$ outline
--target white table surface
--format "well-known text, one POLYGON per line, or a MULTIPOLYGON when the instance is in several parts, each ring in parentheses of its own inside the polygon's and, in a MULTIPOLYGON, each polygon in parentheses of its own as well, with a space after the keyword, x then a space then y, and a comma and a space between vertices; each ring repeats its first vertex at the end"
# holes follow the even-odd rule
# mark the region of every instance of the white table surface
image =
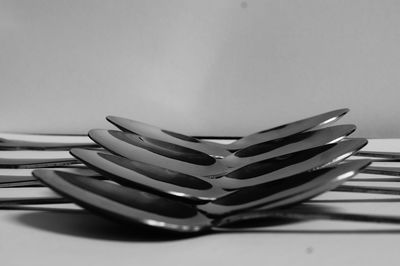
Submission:
MULTIPOLYGON (((60 205, 29 206, 18 209, 0 209, 0 258, 3 265, 126 265, 226 265, 361 265, 398 265, 400 258, 400 225, 393 225, 370 223, 334 221, 307 221, 270 225, 265 224, 240 232, 215 233, 186 239, 172 239, 145 232, 133 227, 128 233, 118 225, 84 211, 72 204, 58 204, 60 205)), ((338 192, 328 192, 318 197, 312 206, 323 206, 335 212, 386 215, 400 215, 400 196, 396 196, 338 192)), ((0 189, 0 197, 45 195, 51 192, 45 188, 4 189, 0 189)), ((371 140, 365 150, 400 151, 400 139, 371 140)), ((356 177, 371 177, 372 175, 360 174, 356 177)), ((400 186, 392 182, 383 185, 400 186)), ((390 165, 400 165, 400 163, 390 163, 390 165)))

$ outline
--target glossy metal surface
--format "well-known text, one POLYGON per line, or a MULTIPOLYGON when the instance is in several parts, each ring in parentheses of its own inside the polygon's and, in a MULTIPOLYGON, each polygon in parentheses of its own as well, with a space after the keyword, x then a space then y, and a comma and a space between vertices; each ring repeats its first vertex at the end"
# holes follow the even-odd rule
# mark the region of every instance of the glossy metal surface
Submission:
POLYGON ((109 178, 119 183, 124 185, 137 187, 143 189, 166 194, 170 196, 179 198, 198 203, 210 201, 229 193, 217 186, 215 180, 208 180, 195 176, 178 172, 152 164, 129 160, 123 157, 99 151, 80 149, 71 149, 71 154, 80 160, 88 166, 102 173, 109 178))
MULTIPOLYGON (((42 183, 37 180, 32 174, 32 172, 36 168, 29 168, 25 169, 0 169, 0 188, 23 187, 42 186, 42 183)), ((57 170, 61 170, 67 172, 88 176, 92 178, 103 178, 99 173, 90 169, 85 166, 75 166, 73 167, 56 168, 57 170)))
POLYGON ((162 129, 152 125, 137 121, 121 117, 113 116, 107 116, 106 119, 120 129, 126 131, 142 136, 160 140, 178 145, 203 152, 211 156, 220 157, 225 157, 231 153, 222 146, 218 145, 219 144, 214 145, 213 143, 200 140, 200 139, 178 133, 168 130, 162 129))
POLYGON ((229 144, 216 144, 198 139, 178 133, 167 130, 161 129, 155 126, 124 118, 115 116, 108 116, 107 120, 121 129, 127 131, 143 136, 164 141, 206 153, 214 157, 219 158, 227 156, 231 152, 248 147, 249 146, 285 137, 305 131, 315 127, 325 125, 335 121, 347 113, 350 109, 340 109, 321 114, 311 117, 258 132, 239 139, 229 144))
MULTIPOLYGON (((230 161, 230 158, 219 160, 199 151, 194 150, 166 142, 140 136, 130 133, 113 130, 106 130, 98 129, 89 131, 89 135, 94 141, 102 146, 106 149, 114 153, 135 161, 139 161, 155 165, 191 175, 215 178, 222 176, 233 170, 246 165, 275 158, 277 158, 272 155, 287 156, 284 152, 289 150, 284 147, 287 142, 282 142, 283 148, 277 148, 278 151, 274 150, 265 153, 250 157, 245 157, 243 165, 237 162, 238 166, 230 165, 225 164, 225 160, 230 161)), ((309 138, 311 138, 310 142, 303 144, 302 141, 292 144, 299 149, 309 147, 315 148, 305 150, 304 153, 308 153, 307 151, 315 152, 319 143, 324 143, 327 138, 319 132, 309 138)), ((342 134, 353 130, 353 126, 344 126, 326 130, 335 132, 334 137, 343 138, 338 133, 342 134)), ((358 151, 362 146, 366 144, 366 140, 355 140, 355 142, 349 142, 348 144, 362 142, 361 147, 354 151, 358 151)), ((232 161, 236 162, 232 156, 232 161)), ((340 157, 340 154, 335 155, 340 157)))
POLYGON ((399 160, 400 158, 400 152, 390 152, 372 151, 361 151, 356 154, 357 156, 368 157, 376 158, 391 159, 399 160))
POLYGON ((233 151, 241 149, 255 144, 273 140, 279 138, 285 137, 305 131, 315 127, 326 125, 335 121, 336 121, 344 115, 350 110, 346 108, 328 112, 307 118, 275 127, 270 129, 261 131, 248 136, 242 138, 226 146, 227 149, 233 151))
MULTIPOLYGON (((206 204, 199 206, 198 209, 210 215, 214 216, 225 215, 249 208, 258 207, 269 208, 269 204, 276 205, 281 200, 286 200, 292 196, 308 192, 326 185, 327 183, 327 176, 331 176, 333 169, 328 167, 309 172, 304 172, 296 175, 262 184, 237 190, 228 195, 224 196, 206 204)), ((362 165, 362 168, 368 164, 368 160, 363 162, 358 162, 356 163, 362 165)), ((338 174, 334 174, 335 177, 338 174)))
MULTIPOLYGON (((129 133, 112 130, 91 130, 88 135, 96 142, 112 151, 125 156, 129 158, 128 153, 136 153, 136 151, 142 149, 160 155, 192 164, 201 169, 195 171, 200 171, 204 170, 204 165, 218 164, 221 169, 225 166, 232 167, 236 167, 243 166, 250 163, 267 159, 298 151, 320 146, 329 143, 338 142, 353 132, 357 128, 353 125, 339 125, 297 134, 292 136, 250 146, 247 148, 240 150, 221 159, 217 160, 205 153, 167 142, 144 137, 129 133)), ((213 172, 219 172, 220 170, 213 169, 213 172)), ((153 155, 154 160, 156 155, 153 155)))
MULTIPOLYGON (((73 174, 59 171, 41 169, 33 171, 35 176, 57 192, 67 197, 83 207, 108 217, 124 222, 138 224, 174 232, 187 233, 193 233, 211 230, 218 227, 224 226, 242 219, 250 219, 252 214, 241 213, 231 216, 227 216, 225 211, 212 213, 216 218, 210 218, 204 214, 208 211, 196 206, 147 192, 107 182, 73 174)), ((361 169, 370 163, 367 159, 342 164, 332 168, 319 169, 314 173, 314 177, 308 180, 310 185, 300 190, 294 190, 290 192, 281 186, 281 190, 275 193, 276 200, 271 199, 271 192, 256 187, 254 192, 247 189, 247 193, 258 193, 258 196, 249 197, 247 204, 244 197, 238 196, 238 200, 240 207, 233 212, 246 210, 253 207, 262 206, 267 209, 301 202, 339 185, 353 176, 361 169), (266 201, 262 202, 263 197, 266 201)))
POLYGON ((0 207, 10 207, 22 205, 30 205, 51 204, 55 204, 70 203, 71 201, 60 196, 49 196, 45 197, 39 197, 41 198, 35 197, 28 197, 8 198, 0 198, 0 207))
POLYGON ((304 132, 287 137, 253 145, 238 151, 220 160, 226 165, 232 167, 236 167, 243 166, 249 163, 279 156, 286 154, 308 149, 330 143, 335 143, 343 139, 355 131, 356 127, 355 125, 340 125, 323 128, 321 129, 304 132))
MULTIPOLYGON (((343 160, 366 145, 367 141, 364 139, 355 139, 342 141, 338 143, 329 144, 280 156, 253 162, 241 167, 230 168, 225 165, 219 160, 214 159, 214 163, 208 166, 195 164, 196 160, 191 163, 178 160, 159 154, 165 152, 162 145, 159 149, 153 142, 147 139, 133 134, 116 131, 118 137, 106 130, 93 130, 88 134, 97 142, 107 149, 128 159, 154 165, 174 171, 196 177, 201 177, 218 180, 218 186, 227 189, 236 189, 260 184, 268 182, 320 167, 338 161, 343 160), (132 140, 141 144, 127 145, 126 142, 132 143, 132 140), (158 148, 161 152, 154 152, 158 148)), ((102 168, 101 163, 97 162, 96 167, 102 168)), ((179 153, 180 149, 176 149, 175 154, 179 153)))
POLYGON ((338 159, 342 160, 347 156, 359 149, 361 145, 364 145, 364 141, 355 141, 351 140, 338 144, 330 144, 307 150, 294 153, 287 154, 284 158, 278 157, 254 163, 230 172, 223 176, 213 179, 206 178, 196 175, 190 175, 186 173, 179 172, 153 164, 147 162, 133 161, 123 157, 99 151, 80 149, 72 149, 71 154, 90 167, 104 174, 119 183, 146 189, 193 201, 211 201, 225 196, 228 194, 224 189, 235 189, 268 183, 267 186, 272 185, 271 182, 314 169, 321 166, 334 162, 338 159))
POLYGON ((198 176, 223 175, 227 168, 222 162, 202 152, 162 141, 129 133, 113 130, 106 130, 98 129, 89 131, 89 137, 106 149, 114 153, 122 156, 134 161, 140 161, 187 174, 198 176))
POLYGON ((336 188, 335 191, 345 192, 366 193, 389 195, 400 195, 400 188, 396 187, 392 187, 372 186, 368 186, 348 185, 347 184, 336 188))
POLYGON ((9 188, 26 187, 42 187, 43 185, 40 181, 36 180, 31 180, 29 181, 25 181, 7 182, 0 182, 0 188, 9 188))
POLYGON ((372 174, 383 175, 396 176, 400 176, 400 167, 376 166, 369 166, 369 167, 364 169, 363 172, 363 173, 372 174))
POLYGON ((257 162, 235 169, 222 177, 218 178, 218 185, 226 189, 237 189, 256 185, 269 182, 303 172, 312 170, 342 161, 356 152, 367 144, 367 139, 353 139, 351 140, 345 140, 338 143, 328 144, 321 146, 288 154, 257 162))
POLYGON ((65 166, 73 164, 78 164, 79 162, 66 151, 42 151, 20 150, 0 150, 0 168, 35 168, 48 167, 65 166))
POLYGON ((96 147, 97 145, 86 136, 80 135, 66 135, 44 134, 29 134, 7 133, 0 133, 0 150, 67 150, 74 147, 96 147))
POLYGON ((78 160, 71 158, 60 159, 42 158, 19 159, 14 159, 0 158, 0 168, 18 168, 22 169, 29 168, 33 168, 56 167, 61 167, 76 164, 81 164, 78 160))

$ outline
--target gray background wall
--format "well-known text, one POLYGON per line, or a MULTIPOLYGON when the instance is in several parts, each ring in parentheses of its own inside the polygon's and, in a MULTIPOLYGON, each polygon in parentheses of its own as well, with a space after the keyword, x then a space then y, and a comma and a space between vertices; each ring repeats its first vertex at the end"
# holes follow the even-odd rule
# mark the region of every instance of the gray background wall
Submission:
POLYGON ((85 133, 90 128, 109 126, 103 119, 108 114, 124 116, 194 135, 242 135, 314 114, 344 107, 353 110, 342 123, 356 123, 359 128, 358 135, 369 137, 400 137, 399 109, 400 59, 400 1, 376 0, 328 1, 316 0, 236 1, 232 0, 204 1, 53 1, 12 1, 0 0, 0 131, 85 133))

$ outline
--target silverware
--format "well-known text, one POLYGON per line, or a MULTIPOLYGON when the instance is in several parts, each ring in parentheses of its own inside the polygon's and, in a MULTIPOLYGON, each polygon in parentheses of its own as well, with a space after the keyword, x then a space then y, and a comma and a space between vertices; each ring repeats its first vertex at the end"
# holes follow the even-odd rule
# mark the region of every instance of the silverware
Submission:
MULTIPOLYGON (((314 169, 331 164, 339 162, 364 146, 368 142, 364 139, 355 139, 329 144, 268 159, 254 162, 242 167, 233 168, 229 168, 217 160, 209 161, 213 163, 204 164, 204 160, 198 160, 199 157, 195 157, 189 158, 192 163, 176 160, 147 150, 134 145, 126 145, 124 141, 114 138, 109 138, 106 131, 97 131, 100 133, 96 137, 96 141, 101 138, 101 143, 108 149, 132 161, 137 161, 157 166, 177 172, 206 180, 209 179, 216 179, 220 187, 227 189, 236 189, 260 184, 314 169)), ((109 160, 105 159, 106 156, 86 156, 83 150, 74 149, 70 152, 85 163, 85 160, 92 167, 96 167, 98 170, 106 172, 117 167, 124 168, 128 168, 126 163, 120 163, 112 157, 108 156, 109 160)), ((130 134, 133 139, 138 140, 142 138, 135 135, 130 134)), ((115 174, 110 171, 109 174, 115 174)))
POLYGON ((230 154, 230 152, 245 148, 249 146, 293 135, 310 129, 319 126, 334 122, 347 113, 350 110, 346 108, 328 112, 290 123, 282 125, 269 129, 258 132, 236 140, 229 144, 219 144, 205 141, 178 133, 167 130, 161 129, 155 126, 124 118, 115 116, 108 116, 107 120, 116 126, 121 129, 141 136, 148 137, 203 152, 218 158, 224 157, 230 154))
MULTIPOLYGON (((229 217, 230 221, 227 221, 234 223, 236 218, 240 222, 248 220, 261 219, 275 219, 308 220, 326 220, 337 221, 377 223, 391 224, 400 225, 400 217, 396 216, 380 215, 361 214, 343 213, 332 212, 321 209, 313 210, 303 210, 303 208, 292 207, 287 209, 259 210, 252 210, 245 213, 239 213, 236 217, 234 216, 229 217)), ((233 231, 242 230, 242 228, 238 228, 238 229, 230 227, 229 229, 225 229, 219 228, 218 231, 233 231)), ((354 232, 353 230, 350 232, 354 232)))
POLYGON ((345 192, 366 193, 378 194, 395 195, 400 195, 400 188, 392 187, 371 186, 362 186, 346 185, 348 184, 337 187, 333 190, 336 191, 345 192))
MULTIPOLYGON (((25 169, 0 169, 0 188, 25 187, 29 187, 42 186, 42 183, 35 178, 32 173, 35 168, 29 168, 25 169)), ((57 168, 56 169, 76 174, 79 174, 89 176, 93 178, 103 178, 99 173, 94 171, 90 169, 85 166, 74 165, 73 167, 69 167, 57 168)))
MULTIPOLYGON (((216 177, 224 175, 227 171, 228 167, 223 160, 218 160, 202 152, 162 141, 144 137, 129 133, 119 131, 98 129, 89 131, 89 135, 93 140, 104 148, 114 153, 132 160, 140 161, 161 166, 175 171, 198 176, 216 177)), ((346 144, 338 144, 342 148, 347 145, 350 150, 346 151, 347 156, 360 149, 368 142, 364 139, 354 139, 354 142, 346 142, 346 144)), ((313 154, 321 152, 328 147, 335 146, 333 143, 327 145, 313 148, 290 154, 296 154, 299 159, 302 155, 307 159, 313 154)), ((278 157, 273 157, 278 159, 274 164, 281 165, 280 161, 295 163, 294 161, 284 160, 278 157)), ((254 156, 255 160, 252 163, 264 161, 262 155, 254 156)), ((250 161, 252 157, 245 159, 250 161)), ((268 153, 265 158, 269 158, 268 153)), ((292 157, 287 154, 284 156, 292 157)))
MULTIPOLYGON (((63 134, 41 134, 37 133, 33 134, 23 133, 0 133, 0 150, 66 150, 76 147, 96 147, 98 146, 85 135, 63 134)), ((148 136, 162 140, 172 141, 172 143, 194 148, 203 151, 216 151, 209 153, 218 157, 229 155, 231 153, 225 149, 235 144, 224 145, 194 138, 170 131, 160 129, 154 126, 139 122, 118 117, 110 116, 106 118, 112 123, 122 128, 124 127, 133 129, 140 135, 148 136)), ((253 134, 243 138, 236 144, 247 143, 245 147, 261 141, 265 137, 265 141, 272 140, 295 134, 312 128, 330 123, 338 119, 349 111, 348 109, 340 109, 305 119, 253 134)))
POLYGON ((377 158, 387 159, 398 160, 400 159, 400 152, 388 152, 376 151, 372 151, 364 150, 366 151, 361 151, 357 152, 356 156, 368 157, 377 158))
MULTIPOLYGON (((186 200, 197 202, 207 202, 232 193, 221 189, 214 189, 213 194, 208 192, 211 186, 218 186, 218 180, 205 180, 158 167, 139 162, 134 162, 118 156, 106 154, 109 158, 116 157, 108 161, 105 159, 99 164, 103 167, 98 167, 90 166, 119 183, 130 186, 135 186, 164 193, 174 197, 186 198, 186 200), (106 167, 106 171, 100 169, 106 167), (159 182, 156 186, 153 182, 159 182)), ((378 182, 382 183, 387 182, 400 182, 399 178, 387 178, 379 177, 377 178, 355 178, 348 180, 346 184, 338 187, 334 191, 361 193, 367 193, 393 195, 400 195, 400 188, 393 187, 348 185, 352 183, 363 182, 378 182)), ((6 170, 10 171, 11 169, 1 169, 0 170, 0 188, 31 187, 42 186, 42 183, 35 178, 31 173, 35 169, 12 169, 18 173, 12 175, 8 174, 4 174, 1 170, 6 170)), ((60 170, 88 176, 99 179, 105 178, 101 174, 84 166, 75 166, 66 168, 52 168, 60 170)), ((386 167, 378 167, 368 166, 359 171, 363 173, 367 173, 369 168, 376 168, 383 169, 386 167)), ((97 152, 97 154, 86 154, 81 157, 92 157, 101 156, 102 152, 97 152)), ((84 159, 88 165, 93 163, 94 158, 84 159)), ((291 176, 286 179, 289 180, 296 177, 291 176)), ((89 152, 96 153, 94 150, 89 152)))
MULTIPOLYGON (((385 177, 378 177, 376 178, 355 178, 349 181, 350 182, 400 182, 400 178, 385 177)), ((365 170, 369 168, 367 167, 361 171, 361 173, 365 173, 365 170)))
MULTIPOLYGON (((186 200, 197 202, 207 202, 232 193, 224 190, 215 188, 218 184, 218 180, 203 180, 200 178, 186 175, 169 170, 139 162, 135 162, 121 157, 104 153, 104 152, 89 151, 91 154, 82 155, 88 165, 119 183, 130 186, 135 186, 168 194, 174 197, 186 198, 186 200), (109 160, 105 158, 101 159, 102 153, 107 156, 109 160), (92 162, 100 159, 100 163, 92 162), (102 165, 95 167, 92 164, 102 165), (213 188, 212 193, 210 193, 210 188, 213 188), (105 167, 107 171, 101 169, 105 167), (96 159, 94 157, 101 157, 96 159)), ((338 187, 336 191, 346 192, 396 195, 400 195, 400 189, 391 187, 357 185, 355 186, 348 184, 360 182, 399 182, 400 179, 394 178, 380 178, 355 178, 351 179, 344 185, 338 187)), ((1 170, 11 170, 9 169, 0 169, 0 188, 29 187, 42 186, 42 183, 37 180, 31 173, 34 169, 11 169, 17 173, 13 175, 1 173, 1 170)), ((93 177, 99 179, 104 178, 101 174, 86 167, 73 166, 66 168, 55 168, 55 169, 93 177)), ((367 166, 359 172, 366 173, 369 168, 376 168, 372 166, 367 166)), ((376 167, 380 169, 386 167, 376 167)))
POLYGON ((77 160, 72 158, 61 159, 41 158, 19 159, 14 159, 0 158, 0 168, 14 168, 18 169, 33 168, 57 167, 63 167, 76 164, 80 164, 81 163, 77 160))
POLYGON ((232 167, 237 167, 246 165, 252 162, 263 160, 287 154, 320 146, 326 144, 339 142, 356 130, 356 125, 340 125, 336 126, 333 126, 320 129, 303 132, 287 137, 253 145, 235 152, 219 160, 226 165, 232 167))
POLYGON ((105 176, 123 185, 136 187, 160 193, 198 203, 214 200, 229 193, 218 185, 218 181, 215 180, 179 172, 153 164, 130 160, 123 157, 103 152, 76 148, 71 150, 71 154, 91 168, 101 173, 105 176))
POLYGON ((60 196, 49 196, 45 197, 43 196, 41 197, 28 197, 8 198, 0 198, 0 208, 5 207, 9 207, 14 206, 12 207, 23 205, 31 205, 52 204, 58 204, 71 203, 71 200, 65 198, 60 196))
MULTIPOLYGON (((288 219, 297 221, 308 220, 323 220, 355 222, 379 223, 399 225, 400 223, 400 217, 396 216, 380 215, 363 214, 341 213, 329 211, 319 208, 315 208, 310 204, 304 204, 303 206, 286 208, 266 209, 252 209, 235 215, 231 215, 228 217, 229 221, 222 220, 220 227, 216 222, 212 230, 225 232, 236 231, 246 229, 242 227, 235 227, 235 223, 245 222, 248 220, 257 220, 288 219)), ((54 197, 32 198, 26 197, 28 198, 8 199, 0 199, 0 208, 11 209, 17 208, 18 209, 25 205, 56 204, 70 203, 71 201, 64 198, 54 197)))
POLYGON ((0 182, 3 183, 19 182, 30 181, 36 181, 36 180, 32 175, 32 171, 35 169, 0 169, 0 182))
MULTIPOLYGON (((221 198, 214 202, 198 206, 185 203, 172 199, 132 188, 122 186, 104 181, 87 178, 69 173, 42 169, 36 170, 32 173, 41 181, 57 192, 61 194, 87 209, 122 222, 132 223, 173 232, 188 233, 206 232, 218 228, 226 226, 233 222, 254 218, 250 213, 241 213, 230 216, 226 215, 263 205, 263 210, 286 206, 306 200, 336 187, 350 178, 370 162, 362 160, 342 164, 331 168, 325 168, 312 172, 320 181, 301 191, 297 191, 272 199, 262 195, 254 196, 250 193, 252 188, 241 190, 244 196, 236 199, 244 201, 237 204, 234 199, 221 198)), ((258 193, 265 191, 258 188, 258 193)))
MULTIPOLYGON (((103 174, 109 178, 121 184, 131 186, 142 188, 193 201, 209 201, 229 195, 232 192, 227 192, 220 183, 220 178, 211 179, 178 172, 152 164, 134 161, 115 155, 94 150, 76 149, 72 149, 70 153, 91 168, 103 174)), ((271 187, 274 181, 279 183, 280 179, 285 185, 296 184, 296 180, 302 182, 305 177, 309 173, 299 176, 295 174, 305 172, 314 168, 315 165, 309 165, 302 168, 293 170, 295 176, 287 175, 282 176, 279 172, 273 172, 275 165, 271 166, 272 163, 264 162, 265 164, 270 166, 270 168, 264 167, 265 174, 261 177, 262 173, 260 167, 252 167, 257 173, 260 181, 256 185, 267 183, 271 187)), ((240 188, 246 187, 246 181, 241 181, 240 188)), ((245 175, 252 175, 251 170, 246 169, 245 175)), ((336 156, 340 157, 342 154, 336 156)))
POLYGON ((41 187, 43 186, 41 182, 36 180, 32 180, 30 181, 24 181, 6 182, 0 182, 0 188, 9 188, 26 187, 41 187))
POLYGON ((95 147, 98 146, 85 135, 78 135, 56 134, 30 134, 8 133, 0 133, 0 150, 66 150, 75 147, 95 147))
POLYGON ((386 175, 393 176, 400 176, 400 167, 376 166, 369 166, 369 167, 364 169, 362 172, 368 174, 386 175))
MULTIPOLYGON (((353 125, 341 125, 297 134, 293 136, 250 146, 244 149, 217 160, 220 165, 225 165, 229 167, 239 167, 256 161, 260 161, 294 152, 312 148, 326 144, 338 142, 354 131, 356 127, 353 125)), ((115 149, 122 149, 127 152, 130 148, 134 152, 138 149, 143 149, 171 158, 195 164, 203 164, 207 165, 216 162, 214 158, 203 152, 166 142, 154 139, 123 132, 112 130, 91 130, 88 135, 95 141, 101 145, 107 147, 115 152, 115 149), (138 147, 125 147, 128 145, 133 145, 138 147)))

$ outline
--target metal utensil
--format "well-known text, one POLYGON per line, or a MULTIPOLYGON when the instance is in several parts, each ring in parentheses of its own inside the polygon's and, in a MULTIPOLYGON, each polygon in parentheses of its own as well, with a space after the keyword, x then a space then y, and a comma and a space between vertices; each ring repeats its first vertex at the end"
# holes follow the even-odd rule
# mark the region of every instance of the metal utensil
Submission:
MULTIPOLYGON (((99 151, 75 148, 71 150, 71 154, 90 167, 101 173, 122 184, 148 189, 173 196, 195 201, 210 201, 228 194, 223 188, 236 189, 257 185, 288 177, 311 170, 334 161, 350 151, 354 153, 354 148, 359 147, 346 143, 339 143, 327 145, 318 149, 314 149, 288 154, 287 153, 286 158, 274 158, 245 166, 245 167, 233 169, 224 175, 212 179, 173 170, 170 168, 162 167, 158 164, 146 162, 142 162, 138 160, 133 161, 123 157, 99 151), (321 156, 322 160, 308 159, 315 156, 321 156)), ((360 145, 364 142, 352 143, 360 145)))
POLYGON ((255 185, 266 177, 256 178, 263 175, 267 172, 274 172, 282 169, 282 173, 286 172, 290 175, 297 174, 300 168, 305 171, 330 163, 339 158, 342 160, 346 158, 363 147, 368 142, 364 139, 358 139, 346 140, 338 143, 328 144, 317 147, 263 160, 255 161, 244 166, 229 168, 220 161, 213 158, 204 153, 157 140, 151 139, 128 133, 118 131, 96 130, 91 130, 88 135, 98 143, 108 150, 114 153, 122 156, 134 161, 139 161, 152 164, 178 172, 190 175, 201 177, 225 179, 233 179, 236 181, 228 181, 225 183, 237 183, 238 187, 225 187, 234 189, 241 187, 240 183, 244 184, 254 182, 250 185, 255 185))
MULTIPOLYGON (((285 206, 303 201, 320 194, 337 186, 351 177, 370 162, 362 160, 342 164, 335 167, 321 169, 313 172, 316 180, 320 180, 304 190, 298 191, 272 199, 262 194, 258 194, 258 197, 251 197, 246 203, 242 202, 238 203, 239 208, 234 209, 235 201, 229 201, 229 206, 224 205, 224 200, 200 206, 196 206, 147 192, 114 184, 104 181, 87 178, 69 173, 64 173, 59 171, 40 169, 32 172, 38 179, 56 191, 83 207, 105 216, 110 217, 119 221, 137 224, 173 232, 192 233, 207 232, 228 225, 233 222, 252 218, 251 214, 243 213, 227 216, 229 214, 263 205, 263 210, 285 206)), ((246 196, 252 195, 251 188, 247 188, 246 196)), ((263 193, 264 190, 258 188, 257 193, 263 193)), ((287 188, 282 191, 276 191, 277 194, 285 192, 287 188)), ((244 200, 239 194, 237 200, 244 200)))
POLYGON ((232 167, 236 167, 243 166, 255 161, 265 160, 269 158, 275 157, 287 154, 320 146, 326 144, 339 142, 355 131, 356 127, 355 125, 338 125, 315 130, 308 131, 282 138, 253 145, 235 152, 219 160, 226 165, 232 167))
POLYGON ((366 150, 364 151, 360 151, 356 154, 357 156, 366 157, 378 158, 396 160, 400 160, 400 152, 392 152, 374 151, 370 151, 366 150))
POLYGON ((129 154, 133 154, 139 152, 146 155, 150 159, 154 159, 159 155, 188 163, 195 167, 205 169, 215 173, 226 167, 238 167, 246 165, 253 162, 264 160, 294 152, 312 148, 325 144, 338 142, 355 130, 355 125, 341 125, 297 134, 293 136, 264 143, 260 143, 238 151, 222 159, 217 160, 205 153, 174 144, 125 132, 110 130, 93 130, 89 131, 89 136, 96 142, 115 153, 117 153, 129 158, 129 154))
POLYGON ((344 192, 365 193, 378 194, 393 195, 400 195, 400 188, 396 187, 392 187, 372 186, 367 186, 347 185, 348 184, 337 187, 333 190, 336 191, 344 192))
MULTIPOLYGON (((0 150, 67 150, 76 147, 98 147, 86 135, 70 134, 46 134, 36 133, 32 134, 26 133, 10 133, 0 132, 0 150)), ((169 131, 160 129, 154 126, 139 122, 128 120, 124 118, 110 116, 107 118, 111 123, 120 124, 120 127, 126 126, 135 128, 137 134, 158 138, 166 139, 178 144, 191 143, 198 143, 198 149, 210 150, 217 150, 216 154, 220 153, 227 156, 230 152, 223 150, 223 145, 216 143, 212 143, 169 131)), ((287 129, 280 129, 279 133, 283 137, 288 134, 299 132, 335 121, 348 112, 348 109, 341 109, 326 113, 284 125, 287 129)), ((274 133, 277 129, 271 129, 274 133)), ((270 131, 269 135, 273 134, 270 131)))
POLYGON ((32 180, 30 181, 25 181, 7 182, 0 182, 0 188, 8 188, 25 187, 39 187, 43 186, 41 182, 37 180, 32 180))
POLYGON ((219 186, 216 180, 204 178, 179 172, 159 166, 154 164, 137 161, 133 161, 120 156, 104 152, 76 148, 71 150, 71 154, 91 168, 101 173, 111 179, 121 184, 136 187, 143 189, 165 194, 171 196, 198 203, 210 201, 229 193, 219 186))
MULTIPOLYGON (((245 229, 242 227, 235 228, 234 225, 236 221, 240 223, 244 221, 251 220, 249 221, 264 219, 292 219, 301 221, 304 220, 317 220, 344 221, 353 222, 382 223, 400 225, 400 217, 396 216, 381 215, 359 214, 346 213, 327 211, 320 208, 316 208, 310 204, 305 204, 303 205, 298 205, 288 208, 262 209, 253 209, 229 216, 229 221, 218 228, 216 224, 211 230, 224 232, 239 231, 245 229), (230 228, 226 228, 227 225, 230 228)), ((12 209, 14 208, 21 209, 21 206, 27 205, 56 204, 70 203, 70 200, 59 197, 51 197, 33 198, 25 197, 27 198, 5 199, 0 199, 0 208, 12 209)))
MULTIPOLYGON (((13 168, 1 168, 0 171, 0 182, 13 182, 32 181, 36 180, 32 175, 32 171, 36 169, 36 168, 15 169, 13 168)), ((80 165, 76 165, 60 168, 56 168, 73 173, 80 174, 82 174, 95 177, 95 176, 99 176, 100 174, 88 168, 84 165, 80 165)))
MULTIPOLYGON (((0 169, 0 188, 23 187, 43 186, 32 174, 32 173, 35 168, 28 168, 26 169, 0 169)), ((90 169, 83 165, 79 166, 80 165, 74 165, 73 167, 69 167, 57 168, 59 170, 76 174, 85 175, 94 178, 103 178, 99 173, 95 171, 90 169)))
POLYGON ((55 134, 32 134, 10 133, 0 133, 0 150, 67 150, 74 147, 94 147, 98 146, 85 135, 77 135, 55 134))
POLYGON ((212 143, 171 131, 158 128, 158 127, 137 121, 115 116, 107 116, 107 120, 119 128, 139 135, 156 139, 203 152, 218 158, 224 157, 230 154, 230 152, 245 148, 252 145, 285 137, 305 131, 315 127, 324 125, 336 121, 350 110, 346 108, 332 111, 321 114, 265 130, 243 137, 229 144, 222 144, 212 143))
POLYGON ((385 175, 394 176, 400 176, 400 167, 379 166, 378 166, 369 166, 369 167, 364 169, 363 172, 363 173, 370 174, 385 175))
MULTIPOLYGON (((99 151, 79 149, 73 149, 72 153, 91 168, 95 169, 110 178, 122 184, 143 188, 164 193, 198 203, 210 201, 231 193, 222 189, 218 189, 218 179, 207 179, 191 176, 156 166, 136 161, 132 161, 125 158, 107 153, 103 151, 99 151)), ((40 186, 41 184, 32 174, 33 169, 0 169, 0 188, 25 187, 40 186)), ((337 188, 337 191, 363 193, 386 194, 399 195, 399 189, 391 187, 357 186, 345 185, 337 188)), ((367 166, 360 171, 363 173, 373 173, 389 175, 400 175, 397 167, 383 167, 367 166)), ((74 166, 59 168, 61 170, 91 176, 95 178, 102 178, 101 174, 84 166, 74 166)), ((399 180, 392 178, 358 178, 349 180, 351 182, 399 182, 399 180)), ((274 176, 270 179, 275 180, 274 176)))
POLYGON ((66 151, 42 151, 8 150, 0 150, 0 168, 33 168, 48 167, 65 166, 73 164, 79 164, 80 162, 74 158, 66 151))

